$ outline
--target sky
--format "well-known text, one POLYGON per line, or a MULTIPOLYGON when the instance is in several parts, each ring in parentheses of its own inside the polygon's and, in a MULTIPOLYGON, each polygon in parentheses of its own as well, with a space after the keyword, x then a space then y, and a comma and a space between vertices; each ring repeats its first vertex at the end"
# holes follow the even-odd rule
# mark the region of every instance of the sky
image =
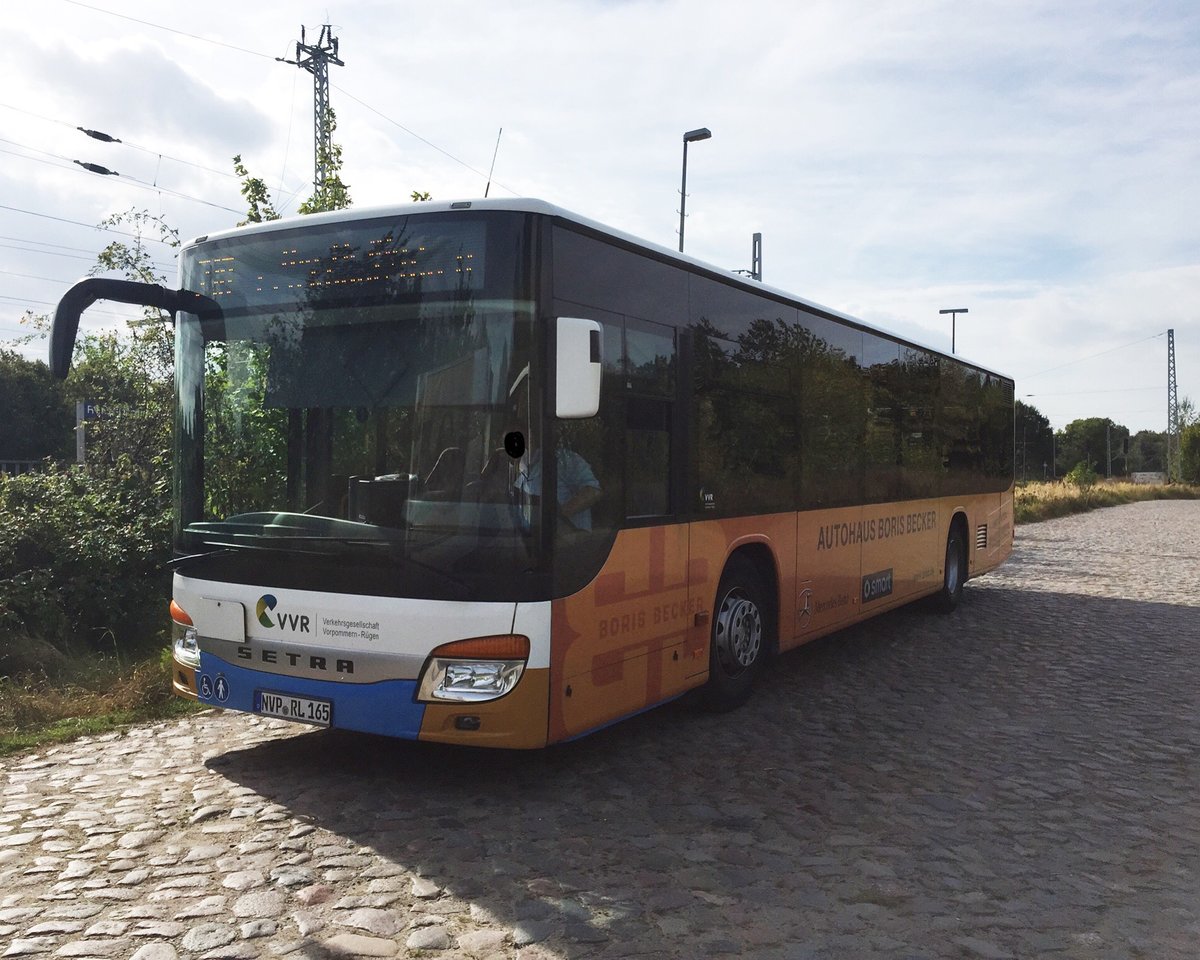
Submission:
MULTIPOLYGON (((406 202, 414 189, 440 200, 534 196, 661 245, 677 247, 683 132, 708 126, 713 138, 688 147, 686 252, 727 270, 750 268, 753 233, 762 233, 764 282, 947 352, 952 323, 939 309, 966 308, 953 325, 958 354, 1016 378, 1016 394, 1061 428, 1074 419, 1105 416, 1133 430, 1166 428, 1168 328, 1174 329, 1179 395, 1200 402, 1200 5, 1193 0, 1001 0, 817 0, 728 4, 708 0, 446 0, 420 5, 383 0, 307 3, 152 0, 41 0, 5 11, 6 52, 0 77, 0 342, 25 334, 24 312, 46 313, 109 241, 130 239, 94 226, 113 214, 136 210, 160 215, 186 239, 231 227, 246 215, 230 159, 236 154, 267 183, 280 211, 291 215, 312 190, 312 76, 275 58, 294 58, 302 23, 310 43, 330 23, 345 65, 329 68, 346 180, 356 208, 406 202), (103 131, 122 143, 88 139, 77 127, 103 131), (103 165, 119 176, 88 173, 75 160, 103 165)), ((124 308, 101 302, 84 315, 84 330, 121 325, 124 308)), ((148 244, 170 285, 178 280, 171 248, 148 244)), ((19 349, 43 359, 44 340, 19 349)))

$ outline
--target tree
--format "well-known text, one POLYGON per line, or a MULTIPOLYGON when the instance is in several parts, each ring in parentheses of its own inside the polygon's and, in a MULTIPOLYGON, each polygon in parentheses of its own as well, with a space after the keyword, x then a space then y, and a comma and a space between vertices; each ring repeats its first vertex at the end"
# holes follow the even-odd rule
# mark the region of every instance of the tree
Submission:
MULTIPOLYGON (((64 387, 70 401, 91 401, 102 412, 102 418, 87 424, 87 463, 115 463, 124 456, 156 473, 166 474, 169 470, 174 389, 174 330, 168 313, 147 307, 139 320, 130 321, 126 333, 111 332, 81 336, 78 341, 70 375, 64 387)), ((111 242, 101 253, 90 273, 117 272, 130 280, 162 284, 167 280, 155 265, 145 245, 149 235, 173 247, 179 247, 178 233, 158 215, 133 210, 107 218, 103 226, 119 226, 134 235, 133 242, 111 242)))
POLYGON ((280 218, 270 198, 269 191, 263 179, 252 176, 243 163, 240 154, 234 156, 233 161, 235 173, 242 181, 240 191, 248 206, 247 218, 239 223, 239 227, 250 223, 258 223, 276 220, 280 218))
POLYGON ((1109 457, 1111 452, 1111 476, 1118 476, 1128 473, 1126 451, 1129 438, 1129 430, 1107 418, 1087 418, 1073 421, 1057 434, 1058 442, 1058 462, 1062 464, 1084 463, 1103 477, 1109 475, 1109 457))
POLYGON ((1165 472, 1166 433, 1161 431, 1142 430, 1131 436, 1129 444, 1129 472, 1165 472))
POLYGON ((73 418, 64 396, 61 383, 52 377, 46 363, 28 360, 11 350, 0 350, 0 409, 5 413, 0 419, 0 458, 9 459, 34 460, 69 457, 72 447, 71 432, 73 418))
POLYGON ((1049 475, 1058 473, 1054 469, 1055 452, 1053 431, 1048 419, 1034 407, 1017 400, 1015 404, 1016 468, 1018 480, 1043 479, 1049 475))
MULTIPOLYGON (((328 172, 322 182, 315 184, 314 194, 299 207, 299 213, 306 214, 344 209, 352 205, 348 187, 341 178, 342 158, 342 146, 331 141, 327 151, 323 143, 318 146, 318 164, 328 172)), ((336 116, 330 107, 328 111, 330 135, 336 130, 336 116)))
POLYGON ((1195 421, 1181 431, 1180 442, 1180 479, 1187 483, 1200 484, 1200 421, 1195 421))

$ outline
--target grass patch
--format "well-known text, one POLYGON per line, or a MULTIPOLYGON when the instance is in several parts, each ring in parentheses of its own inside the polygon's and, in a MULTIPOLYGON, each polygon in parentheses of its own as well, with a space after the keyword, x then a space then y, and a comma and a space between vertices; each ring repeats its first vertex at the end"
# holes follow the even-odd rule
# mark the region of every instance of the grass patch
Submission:
POLYGON ((1016 524, 1031 523, 1109 506, 1148 500, 1173 499, 1200 499, 1200 487, 1185 484, 1157 485, 1136 484, 1118 481, 1102 481, 1090 486, 1079 486, 1064 481, 1052 482, 1033 482, 1016 486, 1014 508, 1016 524))
POLYGON ((33 750, 49 744, 66 742, 82 736, 106 733, 145 721, 183 715, 199 708, 195 704, 175 697, 171 692, 169 652, 125 668, 114 659, 90 659, 76 665, 69 679, 52 679, 44 674, 0 677, 0 756, 33 750))

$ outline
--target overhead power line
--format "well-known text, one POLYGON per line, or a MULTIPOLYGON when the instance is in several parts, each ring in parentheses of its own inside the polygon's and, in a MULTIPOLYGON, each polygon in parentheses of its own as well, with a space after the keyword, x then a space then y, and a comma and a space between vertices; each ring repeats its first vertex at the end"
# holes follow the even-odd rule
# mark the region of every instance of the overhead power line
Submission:
POLYGON ((1166 335, 1166 330, 1126 344, 1093 354, 1033 373, 1019 376, 1015 379, 1022 380, 1027 380, 1070 366, 1107 355, 1166 335))
POLYGON ((118 138, 105 132, 86 128, 60 118, 51 117, 10 104, 0 102, 0 107, 79 131, 92 139, 107 143, 119 144, 170 161, 194 167, 216 175, 237 179, 237 174, 229 170, 224 170, 168 154, 162 151, 136 143, 127 139, 118 138))
POLYGON ((1028 398, 1040 398, 1051 397, 1122 393, 1146 391, 1159 391, 1163 389, 1160 385, 1152 387, 1135 387, 1114 389, 1077 391, 1046 393, 1026 394, 1022 396, 1028 398))
MULTIPOLYGON (((8 143, 29 151, 79 166, 92 173, 105 176, 116 176, 131 184, 204 205, 224 210, 238 215, 243 211, 177 191, 130 175, 123 175, 104 166, 67 157, 4 138, 0 138, 0 142, 8 143)), ((22 154, 1 150, 0 152, 9 153, 16 156, 23 156, 22 154)), ((28 159, 43 162, 37 157, 24 157, 28 159)))
MULTIPOLYGON (((274 61, 280 59, 266 54, 149 21, 120 14, 76 0, 63 0, 76 6, 189 38, 198 41, 212 44, 256 57, 274 61)), ((406 133, 486 180, 486 174, 450 153, 414 131, 388 116, 335 83, 332 87, 373 113, 402 130, 406 133)), ((516 196, 520 194, 498 181, 492 181, 499 187, 516 196)))
POLYGON ((51 215, 0 204, 0 208, 14 212, 65 223, 82 226, 98 230, 145 241, 150 241, 170 246, 166 241, 154 237, 144 236, 104 226, 51 215))
POLYGON ((249 55, 266 59, 275 59, 253 50, 210 38, 201 36, 181 30, 169 27, 84 3, 79 0, 63 0, 72 5, 125 20, 193 39, 199 41, 209 43, 249 55))
MULTIPOLYGON (((333 84, 334 88, 366 109, 400 129, 411 136, 484 179, 488 180, 488 175, 455 156, 404 125, 400 123, 364 101, 337 84, 333 84)), ((518 193, 497 180, 491 180, 499 187, 516 196, 520 196, 518 193)))

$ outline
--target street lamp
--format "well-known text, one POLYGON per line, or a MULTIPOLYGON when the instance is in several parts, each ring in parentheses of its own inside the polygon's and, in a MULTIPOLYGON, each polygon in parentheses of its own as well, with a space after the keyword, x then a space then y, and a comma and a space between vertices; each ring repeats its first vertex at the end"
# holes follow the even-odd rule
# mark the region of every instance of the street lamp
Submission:
POLYGON ((684 247, 684 231, 686 196, 686 179, 688 143, 708 139, 713 135, 708 128, 700 128, 683 133, 683 151, 682 174, 679 237, 679 250, 682 254, 684 247))
POLYGON ((955 353, 955 327, 956 315, 960 313, 964 314, 969 312, 968 308, 953 308, 949 309, 942 309, 938 312, 943 315, 948 314, 952 315, 952 354, 955 353))

